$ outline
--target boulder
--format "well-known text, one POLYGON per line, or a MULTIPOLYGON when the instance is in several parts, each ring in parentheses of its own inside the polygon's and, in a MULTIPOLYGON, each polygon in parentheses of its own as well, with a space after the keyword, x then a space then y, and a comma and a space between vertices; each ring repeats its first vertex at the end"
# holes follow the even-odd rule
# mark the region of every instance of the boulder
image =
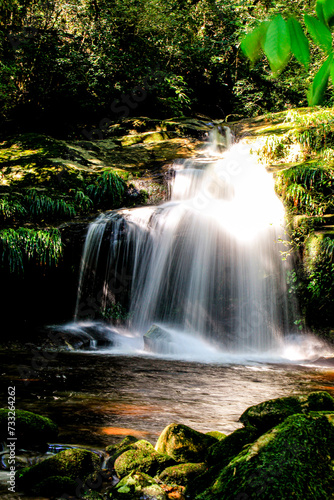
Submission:
POLYGON ((129 435, 124 438, 119 444, 110 445, 105 448, 105 451, 110 455, 108 459, 107 460, 107 467, 110 468, 114 463, 116 459, 126 451, 127 451, 131 448, 134 443, 138 442, 138 439, 133 436, 129 435))
POLYGON ((210 431, 206 433, 206 435, 211 436, 215 438, 219 441, 220 441, 226 437, 226 434, 223 433, 219 431, 210 431))
POLYGON ((75 481, 79 478, 83 483, 89 475, 100 470, 100 459, 98 455, 90 451, 83 449, 68 449, 57 454, 31 467, 20 470, 17 474, 17 484, 19 488, 26 492, 30 492, 40 483, 48 478, 56 476, 65 477, 75 481))
POLYGON ((78 483, 72 479, 67 477, 59 476, 51 476, 39 482, 36 486, 32 488, 32 494, 38 496, 46 497, 48 498, 61 497, 65 493, 74 496, 78 487, 78 483))
MULTIPOLYGON (((58 427, 51 419, 28 411, 20 410, 15 409, 15 437, 17 438, 16 449, 28 448, 31 449, 41 447, 45 447, 47 443, 55 441, 58 435, 58 427)), ((14 413, 7 409, 0 409, 0 441, 6 441, 8 437, 8 426, 14 413)))
POLYGON ((260 436, 259 432, 254 426, 248 426, 236 430, 220 441, 213 444, 208 450, 206 457, 206 461, 209 466, 219 466, 220 468, 225 467, 229 463, 231 459, 238 455, 244 446, 253 442, 260 436))
POLYGON ((119 456, 114 463, 114 467, 118 477, 122 478, 133 472, 142 472, 153 476, 161 472, 168 467, 175 464, 175 462, 171 457, 159 452, 155 450, 151 443, 143 439, 132 444, 129 450, 126 451, 119 456))
POLYGON ((143 336, 144 344, 144 348, 146 351, 164 354, 173 354, 175 351, 175 345, 173 341, 172 335, 165 329, 157 325, 153 324, 147 333, 143 336))
POLYGON ((173 466, 169 467, 162 472, 159 476, 159 480, 163 483, 170 485, 177 485, 186 486, 190 483, 197 477, 203 473, 207 470, 207 466, 203 463, 195 464, 190 463, 186 464, 180 464, 173 466))
POLYGON ((334 496, 334 474, 332 465, 334 457, 334 413, 318 412, 311 412, 307 415, 299 414, 291 415, 283 422, 259 438, 255 442, 244 449, 223 469, 214 483, 201 494, 196 496, 196 500, 220 500, 224 498, 271 500, 289 500, 293 498, 307 500, 328 499, 334 496))
POLYGON ((263 433, 284 421, 288 416, 299 413, 307 414, 310 411, 334 411, 334 399, 326 392, 321 391, 311 393, 307 395, 284 397, 266 401, 257 405, 249 407, 241 416, 239 419, 245 426, 250 425, 255 427, 263 433))
POLYGON ((128 500, 140 499, 151 500, 167 500, 167 496, 162 488, 158 485, 154 479, 145 473, 137 472, 133 472, 121 480, 113 489, 109 490, 109 498, 113 499, 128 500))
POLYGON ((171 424, 164 429, 157 442, 155 448, 160 453, 164 453, 172 457, 176 462, 187 463, 198 463, 203 462, 209 447, 218 441, 213 437, 202 433, 192 429, 186 425, 178 424, 171 424))

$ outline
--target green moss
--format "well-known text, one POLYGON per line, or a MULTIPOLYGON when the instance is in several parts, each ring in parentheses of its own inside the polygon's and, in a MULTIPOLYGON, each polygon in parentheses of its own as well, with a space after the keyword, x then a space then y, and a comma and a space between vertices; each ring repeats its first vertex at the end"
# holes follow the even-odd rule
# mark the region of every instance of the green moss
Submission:
POLYGON ((334 411, 334 399, 326 392, 319 391, 307 395, 286 397, 269 400, 254 406, 249 407, 241 416, 239 420, 246 426, 254 426, 262 433, 279 424, 285 420, 289 416, 298 413, 307 413, 312 410, 323 411, 321 410, 334 411))
POLYGON ((163 490, 155 481, 152 477, 144 473, 136 472, 127 476, 120 481, 115 488, 109 490, 109 498, 114 499, 126 500, 143 499, 167 500, 167 496, 163 490))
POLYGON ((240 452, 245 445, 251 443, 259 437, 259 431, 254 427, 249 425, 249 426, 238 429, 229 435, 224 439, 212 445, 208 450, 206 458, 206 462, 211 466, 218 466, 221 468, 226 466, 230 461, 233 458, 240 452))
MULTIPOLYGON (((17 448, 40 446, 47 443, 54 442, 58 434, 58 427, 51 419, 38 415, 34 413, 17 409, 15 412, 15 431, 17 439, 17 448)), ((7 409, 0 409, 0 441, 6 441, 8 434, 8 417, 14 415, 7 409)))
POLYGON ((196 431, 187 426, 180 424, 171 424, 164 429, 157 442, 155 448, 158 452, 167 454, 178 462, 189 463, 199 463, 204 461, 207 449, 217 441, 214 437, 196 431))
POLYGON ((70 449, 61 452, 29 468, 25 468, 17 473, 17 481, 18 487, 28 492, 33 490, 36 485, 42 481, 53 476, 57 476, 66 477, 74 481, 79 478, 83 483, 89 475, 100 470, 100 459, 95 453, 82 449, 70 449))
POLYGON ((167 454, 157 452, 151 444, 143 439, 132 444, 130 449, 121 454, 115 461, 114 466, 117 475, 121 478, 129 474, 134 471, 139 472, 143 472, 153 476, 161 472, 169 466, 170 466, 176 463, 171 457, 166 455, 167 454))
POLYGON ((118 444, 110 445, 105 448, 105 450, 110 456, 109 460, 108 458, 108 463, 109 467, 114 464, 115 460, 122 454, 130 449, 134 443, 138 442, 138 439, 133 436, 127 436, 118 444))
POLYGON ((267 500, 289 500, 293 498, 306 500, 329 499, 334 493, 334 476, 332 464, 334 457, 334 414, 319 413, 315 412, 309 415, 296 414, 289 417, 281 424, 262 436, 238 455, 223 470, 212 486, 196 497, 196 500, 220 500, 224 498, 235 498, 267 500))
POLYGON ((159 480, 169 485, 177 485, 186 486, 192 482, 195 478, 204 473, 207 469, 206 464, 190 464, 181 464, 169 467, 164 470, 159 476, 159 480))
POLYGON ((32 494, 37 496, 41 496, 51 498, 61 496, 65 493, 71 495, 75 495, 76 490, 78 487, 78 483, 72 479, 68 477, 58 476, 52 476, 43 480, 36 485, 32 490, 32 494))
POLYGON ((207 435, 213 437, 219 441, 220 441, 226 437, 226 434, 222 433, 219 431, 210 431, 205 434, 207 435))

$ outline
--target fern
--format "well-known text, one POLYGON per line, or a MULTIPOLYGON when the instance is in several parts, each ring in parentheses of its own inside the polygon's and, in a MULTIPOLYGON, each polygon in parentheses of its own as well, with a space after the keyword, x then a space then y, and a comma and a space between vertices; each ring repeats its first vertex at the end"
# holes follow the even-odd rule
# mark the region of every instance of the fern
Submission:
POLYGON ((87 188, 87 193, 89 197, 93 200, 95 204, 99 204, 109 202, 111 206, 116 206, 120 204, 125 194, 126 184, 124 181, 116 172, 106 171, 98 178, 95 184, 90 184, 87 188))
POLYGON ((67 202, 62 198, 58 198, 54 199, 46 195, 37 193, 36 189, 29 189, 30 193, 24 197, 24 203, 27 207, 29 212, 34 216, 41 216, 39 215, 56 217, 57 216, 61 217, 63 216, 67 216, 71 217, 76 215, 76 211, 73 205, 67 202))
POLYGON ((332 262, 334 259, 334 239, 331 238, 327 236, 327 237, 324 238, 322 242, 322 253, 329 257, 332 262))
POLYGON ((26 262, 33 262, 38 265, 43 267, 57 265, 62 253, 62 245, 60 232, 56 229, 44 230, 37 230, 24 228, 20 228, 16 230, 12 229, 7 229, 0 231, 0 248, 2 263, 3 267, 8 267, 11 273, 17 273, 24 272, 26 262))
POLYGON ((0 199, 0 215, 3 220, 23 216, 27 214, 27 210, 25 208, 20 202, 15 199, 7 198, 8 197, 4 197, 0 199))
POLYGON ((76 190, 74 198, 76 203, 83 211, 87 211, 91 209, 93 206, 93 202, 90 197, 80 190, 76 190))

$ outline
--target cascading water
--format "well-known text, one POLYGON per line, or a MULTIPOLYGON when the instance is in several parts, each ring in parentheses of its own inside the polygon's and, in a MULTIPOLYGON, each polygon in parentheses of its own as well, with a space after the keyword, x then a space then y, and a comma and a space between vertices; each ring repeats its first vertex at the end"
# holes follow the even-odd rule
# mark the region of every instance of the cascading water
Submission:
POLYGON ((245 140, 230 146, 229 130, 225 131, 225 143, 228 147, 223 152, 221 131, 213 130, 214 139, 200 158, 176 161, 174 165, 174 176, 171 182, 171 200, 159 206, 116 211, 103 214, 89 227, 82 259, 76 315, 77 321, 83 318, 83 312, 95 310, 99 306, 105 311, 119 302, 128 309, 127 330, 141 338, 154 323, 173 333, 174 342, 182 339, 182 349, 187 349, 184 337, 191 343, 203 338, 219 349, 237 352, 262 352, 276 349, 289 327, 289 314, 285 276, 286 270, 279 251, 279 240, 283 235, 284 208, 275 194, 273 178, 250 153, 250 147, 245 140))

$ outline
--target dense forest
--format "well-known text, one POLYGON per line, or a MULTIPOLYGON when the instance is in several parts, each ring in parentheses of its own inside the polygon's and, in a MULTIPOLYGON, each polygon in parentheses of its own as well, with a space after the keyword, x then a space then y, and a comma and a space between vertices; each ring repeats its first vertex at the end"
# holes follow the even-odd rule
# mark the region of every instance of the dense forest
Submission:
MULTIPOLYGON (((4 0, 0 7, 1 24, 0 39, 0 109, 3 132, 14 129, 48 131, 59 136, 70 134, 77 136, 80 130, 89 133, 92 125, 106 127, 110 122, 131 116, 178 116, 198 113, 215 118, 236 118, 255 116, 263 113, 306 104, 305 91, 311 80, 312 73, 320 66, 321 59, 317 45, 311 46, 312 58, 311 71, 307 72, 297 61, 293 61, 279 78, 274 78, 266 61, 263 57, 252 68, 240 49, 240 40, 261 21, 280 12, 294 16, 300 20, 305 13, 313 13, 315 2, 292 2, 240 0, 210 0, 188 1, 132 0, 107 2, 103 0, 57 1, 4 0)), ((330 105, 332 97, 329 93, 325 104, 330 105)))

